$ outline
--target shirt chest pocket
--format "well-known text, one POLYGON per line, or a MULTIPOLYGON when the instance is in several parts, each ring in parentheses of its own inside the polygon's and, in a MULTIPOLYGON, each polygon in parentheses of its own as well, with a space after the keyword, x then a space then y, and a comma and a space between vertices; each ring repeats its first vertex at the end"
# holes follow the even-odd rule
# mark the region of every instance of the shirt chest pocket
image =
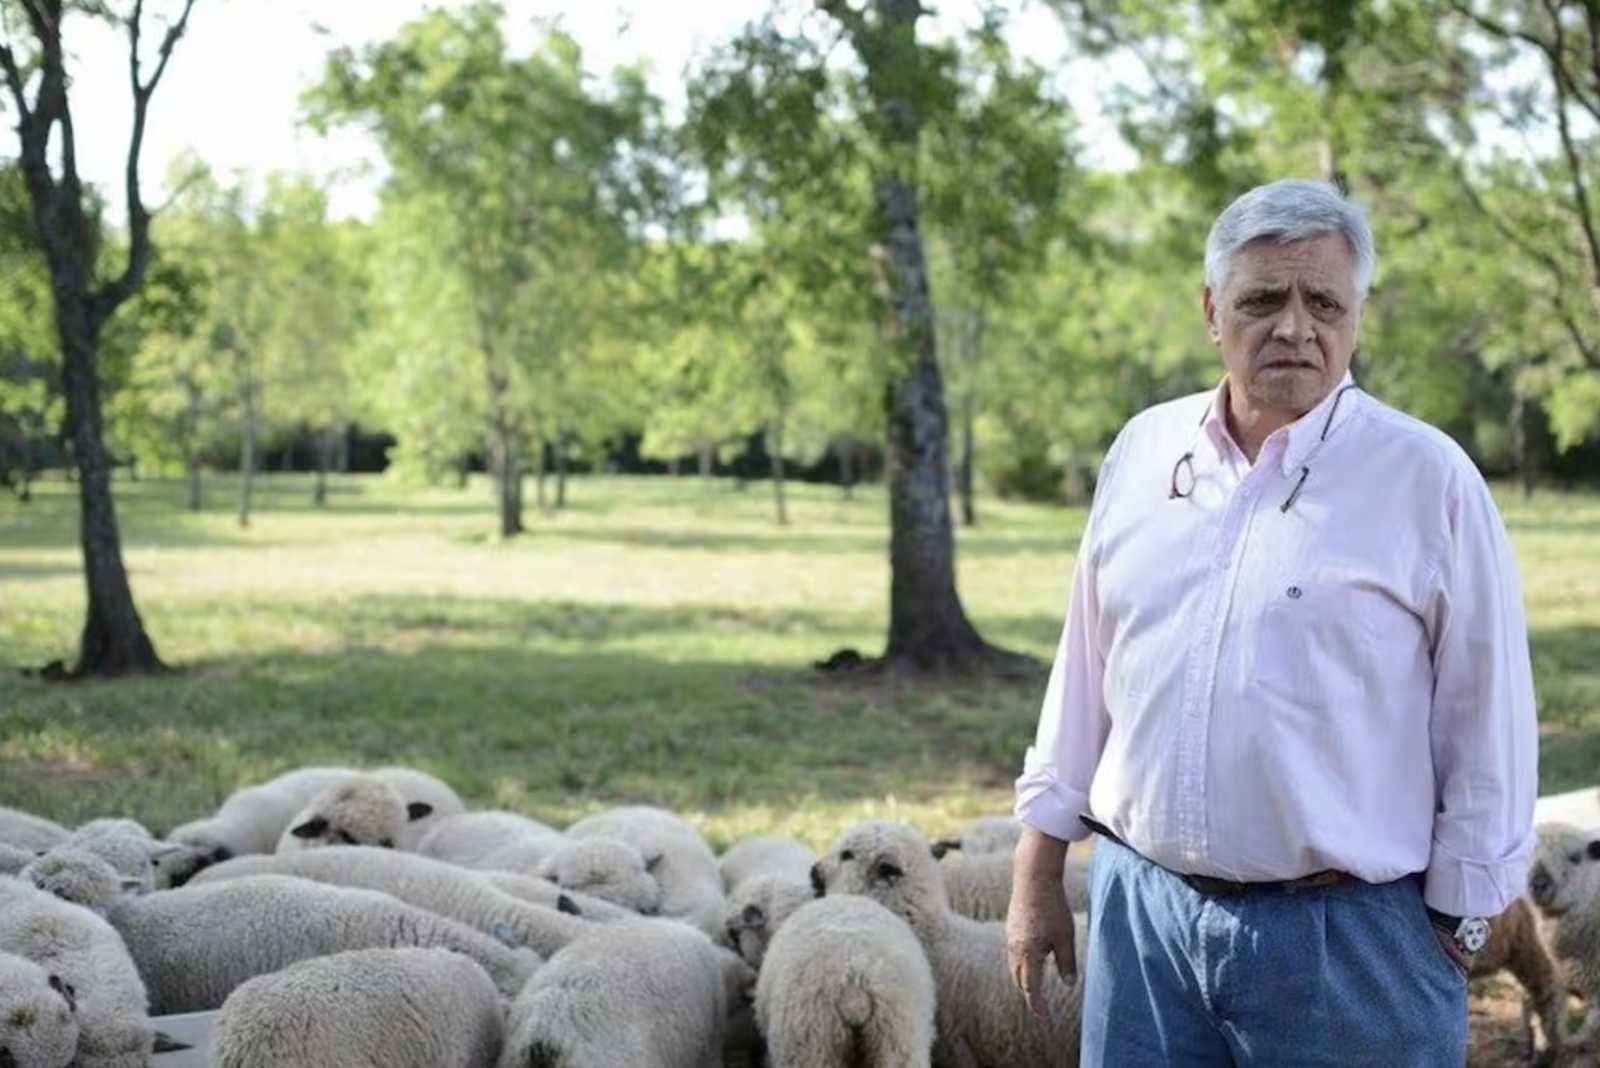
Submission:
POLYGON ((1276 702, 1307 712, 1334 714, 1366 700, 1369 686, 1379 684, 1385 634, 1393 632, 1403 612, 1380 592, 1363 587, 1324 581, 1310 581, 1284 586, 1266 599, 1259 613, 1246 682, 1276 702))

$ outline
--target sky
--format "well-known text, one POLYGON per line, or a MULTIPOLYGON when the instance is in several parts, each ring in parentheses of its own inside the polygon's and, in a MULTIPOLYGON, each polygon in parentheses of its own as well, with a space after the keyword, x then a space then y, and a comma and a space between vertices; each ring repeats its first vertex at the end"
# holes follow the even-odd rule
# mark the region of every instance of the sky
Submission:
MULTIPOLYGON (((381 154, 371 137, 356 129, 342 129, 325 138, 297 124, 300 91, 320 78, 327 53, 337 46, 360 46, 385 40, 427 8, 462 6, 457 0, 198 0, 186 36, 180 41, 150 107, 140 173, 147 204, 159 204, 172 162, 186 152, 195 153, 223 177, 239 172, 260 176, 275 170, 302 171, 334 179, 329 197, 334 215, 369 217, 383 176, 381 154)), ((683 101, 681 72, 686 63, 767 10, 770 0, 505 0, 507 36, 512 50, 525 50, 536 36, 539 20, 554 19, 582 45, 586 66, 599 75, 620 63, 648 59, 655 89, 671 104, 683 101)), ((80 172, 106 192, 114 215, 122 217, 121 186, 131 113, 125 37, 112 28, 81 19, 66 26, 80 172)), ((1130 166, 1131 154, 1099 112, 1095 87, 1107 72, 1063 66, 1066 38, 1054 16, 1035 5, 1019 14, 1010 33, 1017 52, 1059 68, 1079 118, 1090 161, 1105 166, 1130 166)), ((976 21, 975 0, 947 0, 939 6, 937 29, 976 21)), ((159 14, 176 9, 171 0, 151 1, 146 10, 159 14)), ((145 30, 147 55, 153 52, 158 32, 145 30)))

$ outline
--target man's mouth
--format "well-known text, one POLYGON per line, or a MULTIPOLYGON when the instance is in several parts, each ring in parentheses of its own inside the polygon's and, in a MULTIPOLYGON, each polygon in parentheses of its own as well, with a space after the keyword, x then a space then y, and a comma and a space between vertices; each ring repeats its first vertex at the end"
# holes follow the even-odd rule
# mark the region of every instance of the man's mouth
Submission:
POLYGON ((1311 361, 1292 359, 1275 359, 1264 362, 1260 368, 1264 370, 1282 369, 1299 370, 1317 370, 1317 365, 1311 361))

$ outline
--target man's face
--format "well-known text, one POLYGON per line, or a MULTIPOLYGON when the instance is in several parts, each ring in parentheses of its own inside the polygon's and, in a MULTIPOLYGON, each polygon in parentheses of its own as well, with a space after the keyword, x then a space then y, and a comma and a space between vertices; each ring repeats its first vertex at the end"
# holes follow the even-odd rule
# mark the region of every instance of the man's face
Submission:
POLYGON ((1333 233, 1282 244, 1267 238, 1245 245, 1234 257, 1231 273, 1219 294, 1206 288, 1203 303, 1212 338, 1221 348, 1229 379, 1230 391, 1253 406, 1302 416, 1333 390, 1350 366, 1361 316, 1361 304, 1353 283, 1354 256, 1343 234, 1333 233))

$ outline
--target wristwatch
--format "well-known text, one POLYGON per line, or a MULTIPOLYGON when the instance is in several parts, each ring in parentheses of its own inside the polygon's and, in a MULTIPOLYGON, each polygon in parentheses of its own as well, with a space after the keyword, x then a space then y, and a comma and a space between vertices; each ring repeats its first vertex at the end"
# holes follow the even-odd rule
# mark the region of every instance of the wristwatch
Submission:
POLYGON ((1440 912, 1429 907, 1427 912, 1434 926, 1451 937, 1456 947, 1469 956, 1479 953, 1487 946, 1490 936, 1490 925, 1485 917, 1458 917, 1440 912))

